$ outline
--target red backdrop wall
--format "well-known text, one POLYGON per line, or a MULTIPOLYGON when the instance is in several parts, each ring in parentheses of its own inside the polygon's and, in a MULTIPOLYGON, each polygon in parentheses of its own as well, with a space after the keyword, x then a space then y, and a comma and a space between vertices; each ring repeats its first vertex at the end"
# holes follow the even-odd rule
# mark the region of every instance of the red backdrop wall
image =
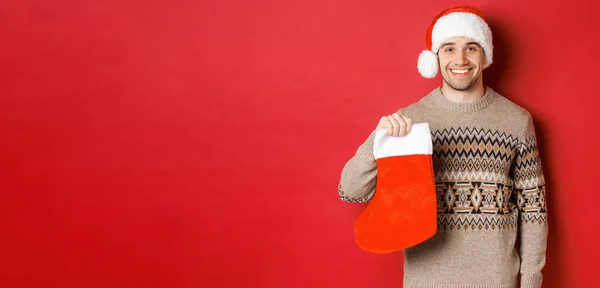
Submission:
MULTIPOLYGON (((0 287, 402 287, 402 254, 376 255, 361 251, 354 242, 352 226, 363 205, 341 203, 336 192, 341 169, 382 116, 419 99, 442 82, 420 78, 415 62, 424 45, 424 33, 432 17, 443 9, 458 4, 445 1, 366 1, 352 0, 286 1, 51 1, 13 0, 0 3, 0 152, 2 167, 0 179, 0 287)), ((480 1, 469 2, 480 7, 495 33, 495 62, 484 74, 485 83, 530 111, 535 118, 549 190, 550 237, 544 287, 594 287, 599 253, 595 235, 600 227, 596 204, 599 200, 595 169, 600 160, 597 150, 597 52, 600 4, 596 1, 480 1)))

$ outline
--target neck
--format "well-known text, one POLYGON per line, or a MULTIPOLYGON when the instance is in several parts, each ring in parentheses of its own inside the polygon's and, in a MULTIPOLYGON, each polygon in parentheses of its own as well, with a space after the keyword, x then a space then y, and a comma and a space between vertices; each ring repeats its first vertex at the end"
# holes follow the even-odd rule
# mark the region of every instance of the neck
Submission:
POLYGON ((485 87, 480 80, 479 82, 468 90, 460 91, 456 90, 451 87, 443 80, 443 84, 441 88, 442 95, 449 100, 456 103, 468 103, 473 102, 483 97, 486 91, 485 87))

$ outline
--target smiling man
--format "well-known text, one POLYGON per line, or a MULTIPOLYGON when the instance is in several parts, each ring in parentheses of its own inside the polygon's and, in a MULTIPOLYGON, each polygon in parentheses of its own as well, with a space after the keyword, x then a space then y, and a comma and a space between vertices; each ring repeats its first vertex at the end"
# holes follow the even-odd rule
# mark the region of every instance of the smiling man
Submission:
POLYGON ((437 199, 437 218, 438 230, 435 236, 422 243, 404 250, 404 287, 469 288, 515 288, 520 274, 520 287, 541 288, 542 272, 546 260, 547 228, 545 182, 538 150, 533 120, 529 112, 483 84, 483 71, 493 63, 492 32, 477 8, 465 6, 444 10, 435 17, 427 31, 426 44, 428 49, 419 54, 418 70, 424 78, 433 78, 440 72, 443 84, 424 97, 420 101, 381 118, 375 129, 343 168, 338 192, 342 200, 348 202, 370 202, 376 190, 377 165, 373 155, 373 143, 376 130, 386 129, 389 136, 400 137, 410 133, 413 123, 429 122, 433 144, 433 162, 437 199))

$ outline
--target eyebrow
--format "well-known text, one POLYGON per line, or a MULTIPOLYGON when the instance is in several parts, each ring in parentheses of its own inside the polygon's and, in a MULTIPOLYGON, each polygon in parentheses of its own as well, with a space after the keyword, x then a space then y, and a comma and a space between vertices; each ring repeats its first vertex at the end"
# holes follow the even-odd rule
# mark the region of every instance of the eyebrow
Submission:
POLYGON ((471 45, 475 45, 481 48, 480 44, 476 42, 472 41, 470 42, 468 42, 465 46, 471 45))
MULTIPOLYGON (((465 46, 474 45, 476 45, 481 48, 480 44, 474 41, 473 41, 466 43, 465 46)), ((441 49, 446 46, 455 45, 457 44, 453 42, 446 42, 448 43, 444 43, 440 48, 441 49)))
POLYGON ((453 42, 446 42, 448 43, 444 43, 440 48, 440 49, 446 46, 453 45, 457 44, 453 42))

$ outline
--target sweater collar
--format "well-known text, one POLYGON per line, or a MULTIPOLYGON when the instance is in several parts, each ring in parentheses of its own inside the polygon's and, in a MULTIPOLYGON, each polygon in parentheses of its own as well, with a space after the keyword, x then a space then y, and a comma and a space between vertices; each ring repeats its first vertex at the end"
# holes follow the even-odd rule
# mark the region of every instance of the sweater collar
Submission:
POLYGON ((496 93, 490 88, 486 86, 486 91, 484 95, 479 99, 473 102, 466 103, 462 103, 454 102, 444 97, 441 91, 441 86, 431 92, 432 100, 435 105, 452 111, 463 112, 471 112, 478 111, 485 108, 493 102, 496 93))

